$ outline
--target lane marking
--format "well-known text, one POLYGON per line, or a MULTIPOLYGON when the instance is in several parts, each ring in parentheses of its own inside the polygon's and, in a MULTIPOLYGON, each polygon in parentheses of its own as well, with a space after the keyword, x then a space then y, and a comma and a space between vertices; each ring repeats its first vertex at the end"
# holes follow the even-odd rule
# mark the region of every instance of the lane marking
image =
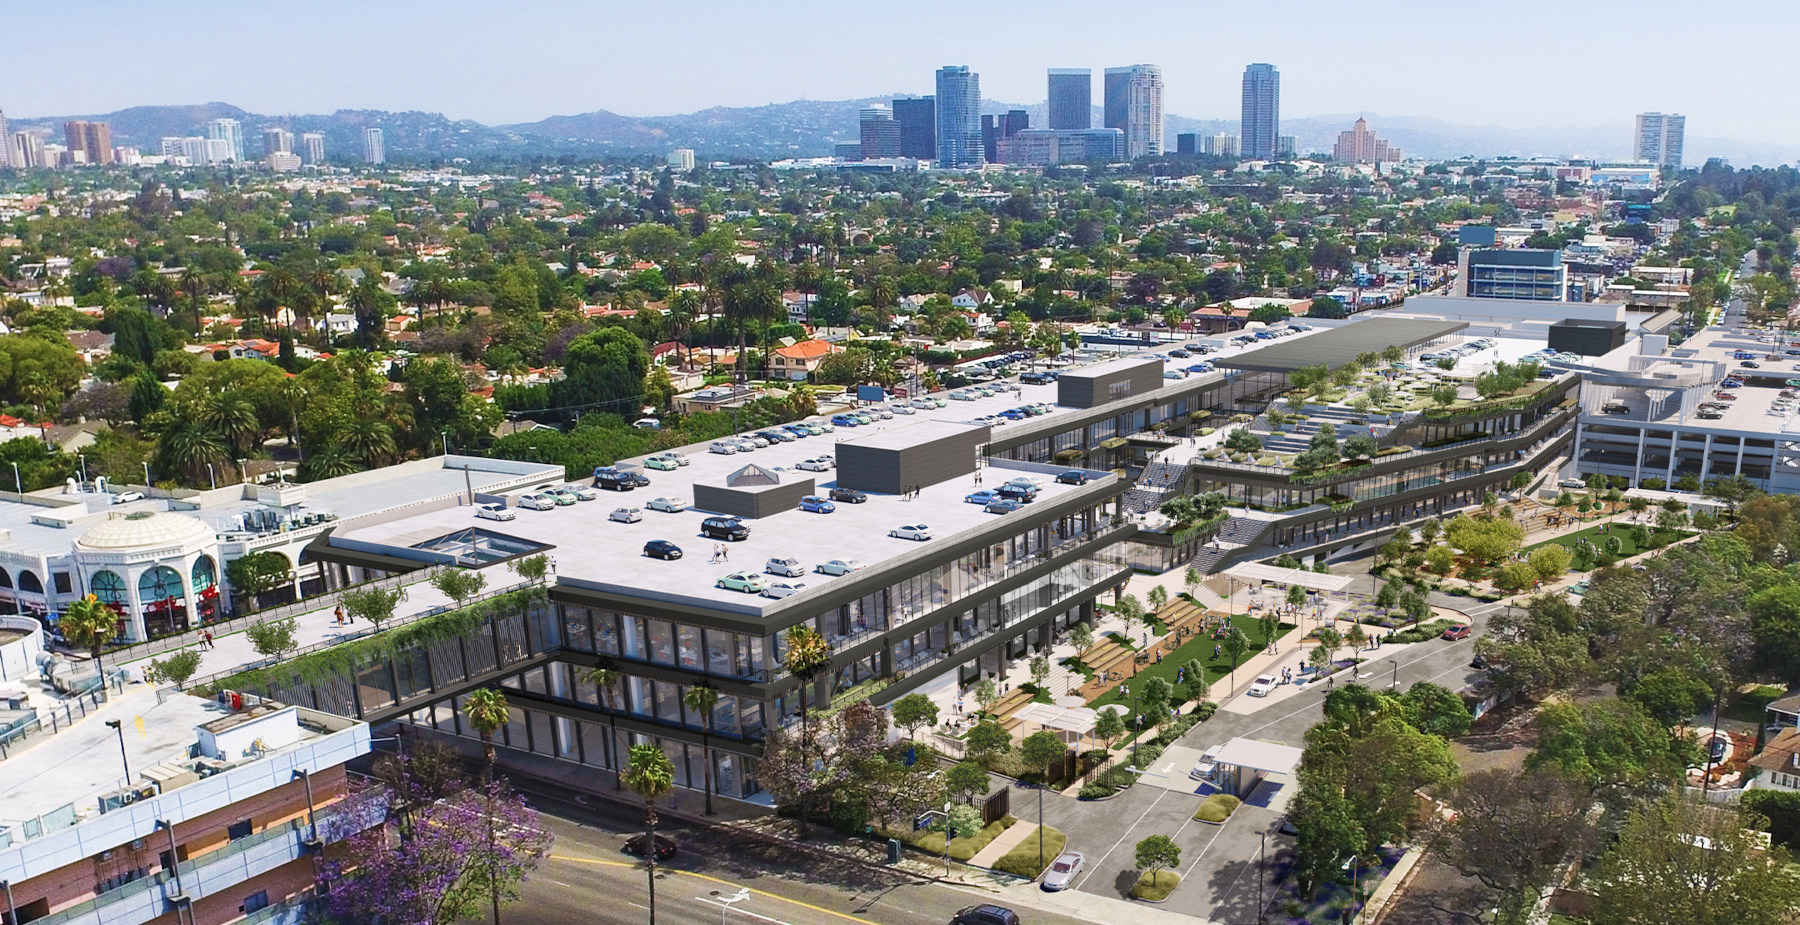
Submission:
POLYGON ((1158 796, 1131 825, 1125 828, 1124 832, 1116 842, 1082 878, 1081 883, 1072 887, 1078 890, 1092 874, 1104 864, 1106 858, 1124 842, 1131 832, 1155 807, 1165 797, 1172 792, 1158 787, 1161 792, 1158 796))
MULTIPOLYGON (((879 925, 869 920, 788 897, 772 893, 704 874, 675 868, 659 867, 659 871, 691 877, 727 886, 749 889, 752 894, 787 903, 862 925, 879 925)), ((549 859, 613 867, 636 868, 640 864, 606 860, 581 858, 551 854, 549 859)))

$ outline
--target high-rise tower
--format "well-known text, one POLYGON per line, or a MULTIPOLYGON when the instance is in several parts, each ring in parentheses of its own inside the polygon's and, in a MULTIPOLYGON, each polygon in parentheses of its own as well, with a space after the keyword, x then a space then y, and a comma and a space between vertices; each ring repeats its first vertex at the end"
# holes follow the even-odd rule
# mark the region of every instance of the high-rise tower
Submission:
POLYGON ((1086 68, 1053 68, 1048 70, 1048 129, 1084 130, 1091 127, 1092 113, 1092 71, 1086 68))
POLYGON ((1160 156, 1163 151, 1163 83, 1160 65, 1139 64, 1126 67, 1105 69, 1104 78, 1104 127, 1121 129, 1125 136, 1127 159, 1133 159, 1146 156, 1160 156))
POLYGON ((980 118, 980 100, 979 77, 966 66, 945 66, 936 72, 936 125, 937 163, 940 168, 981 167, 984 163, 980 118))
POLYGON ((1272 64, 1254 63, 1246 68, 1243 78, 1242 104, 1241 153, 1244 158, 1255 160, 1268 160, 1277 157, 1279 142, 1279 72, 1272 64))
POLYGON ((237 120, 229 118, 218 118, 207 123, 206 130, 208 139, 225 141, 229 147, 231 160, 236 163, 242 163, 245 159, 245 151, 242 126, 237 120))
POLYGON ((1635 160, 1660 166, 1670 166, 1678 168, 1682 165, 1685 127, 1685 115, 1649 112, 1637 114, 1634 150, 1635 160))
POLYGON ((375 127, 363 129, 363 154, 365 162, 372 165, 378 165, 385 164, 385 147, 383 130, 375 127))
POLYGON ((893 100, 892 111, 894 120, 899 123, 900 135, 900 157, 931 160, 937 157, 935 97, 925 97, 893 100))

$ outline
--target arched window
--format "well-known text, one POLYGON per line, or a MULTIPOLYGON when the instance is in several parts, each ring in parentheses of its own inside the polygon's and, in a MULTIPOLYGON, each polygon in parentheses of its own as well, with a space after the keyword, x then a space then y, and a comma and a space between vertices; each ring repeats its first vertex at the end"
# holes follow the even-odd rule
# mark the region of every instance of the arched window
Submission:
POLYGON ((153 603, 186 598, 186 591, 182 583, 181 576, 174 569, 159 565, 145 572, 139 579, 139 597, 147 608, 153 603))
POLYGON ((112 605, 125 605, 128 601, 126 581, 117 574, 111 571, 102 570, 94 574, 90 582, 90 591, 102 603, 112 605))
POLYGON ((202 555, 195 562, 191 571, 192 586, 198 591, 217 586, 217 576, 215 564, 210 557, 202 555))
POLYGON ((4 569, 0 569, 0 588, 12 588, 13 584, 11 576, 4 569))
POLYGON ((33 572, 28 570, 19 572, 18 581, 19 590, 23 592, 43 594, 43 587, 40 580, 33 572))

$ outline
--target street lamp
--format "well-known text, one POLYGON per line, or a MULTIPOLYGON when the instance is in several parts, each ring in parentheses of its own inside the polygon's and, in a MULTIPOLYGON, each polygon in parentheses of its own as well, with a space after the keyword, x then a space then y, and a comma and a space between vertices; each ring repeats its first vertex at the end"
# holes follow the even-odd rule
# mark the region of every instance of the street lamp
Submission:
POLYGON ((132 779, 130 772, 128 756, 126 752, 125 741, 123 737, 122 720, 109 720, 104 723, 117 732, 121 753, 122 762, 124 766, 126 786, 130 786, 132 779))

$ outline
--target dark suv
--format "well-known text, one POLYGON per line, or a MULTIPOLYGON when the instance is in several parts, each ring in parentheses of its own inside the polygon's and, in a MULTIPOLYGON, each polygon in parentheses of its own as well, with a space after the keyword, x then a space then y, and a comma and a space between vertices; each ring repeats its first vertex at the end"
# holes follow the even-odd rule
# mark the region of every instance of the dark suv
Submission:
POLYGON ((839 487, 831 489, 829 496, 832 501, 851 503, 864 503, 867 499, 867 494, 859 490, 839 487))
POLYGON ((747 539, 750 532, 748 527, 735 517, 708 517, 702 523, 701 534, 709 538, 731 541, 739 541, 747 539))
POLYGON ((1019 925, 1021 919, 1013 910, 992 904, 985 904, 965 908, 957 912, 952 920, 951 925, 1019 925))
POLYGON ((601 489, 616 491, 632 491, 636 486, 635 482, 626 474, 617 472, 602 472, 596 474, 594 478, 594 486, 601 489))

